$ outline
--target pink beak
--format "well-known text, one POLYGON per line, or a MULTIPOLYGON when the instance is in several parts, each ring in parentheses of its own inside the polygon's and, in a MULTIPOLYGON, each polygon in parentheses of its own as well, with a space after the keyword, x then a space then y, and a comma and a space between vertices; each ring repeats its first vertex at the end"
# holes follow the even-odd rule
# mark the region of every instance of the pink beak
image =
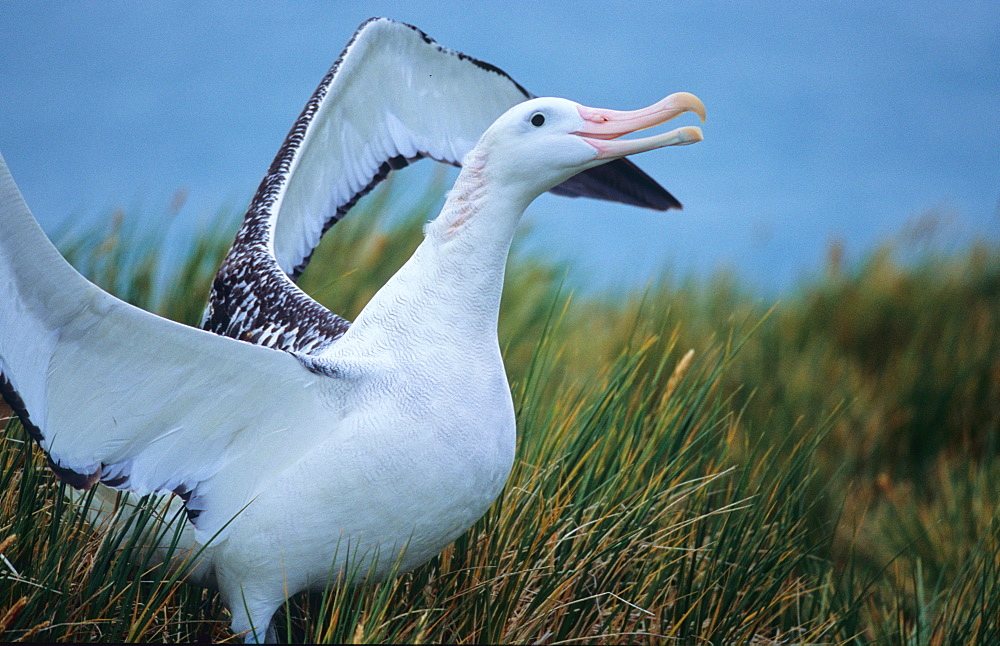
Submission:
POLYGON ((581 116, 587 123, 584 128, 574 133, 598 150, 597 159, 613 159, 666 146, 691 144, 703 140, 701 129, 693 126, 686 126, 656 136, 626 140, 615 140, 619 137, 664 123, 685 112, 694 112, 705 122, 706 113, 703 103, 693 94, 682 92, 671 95, 649 107, 633 111, 609 110, 579 106, 578 110, 581 116))

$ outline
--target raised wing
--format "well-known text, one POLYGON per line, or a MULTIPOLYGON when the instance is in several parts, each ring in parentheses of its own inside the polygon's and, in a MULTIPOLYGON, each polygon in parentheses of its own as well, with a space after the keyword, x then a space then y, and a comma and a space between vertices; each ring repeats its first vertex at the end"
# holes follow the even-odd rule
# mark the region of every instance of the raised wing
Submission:
MULTIPOLYGON (((374 18, 361 25, 308 102, 261 183, 241 229, 215 281, 203 327, 217 333, 284 350, 313 353, 330 343, 346 331, 349 323, 321 306, 291 284, 306 266, 323 233, 391 172, 425 156, 457 166, 486 130, 505 110, 533 96, 499 68, 441 46, 415 27, 383 18, 374 18)), ((583 172, 552 190, 559 195, 616 201, 653 209, 680 208, 680 203, 630 161, 623 159, 583 172)))
POLYGON ((338 387, 338 380, 311 373, 291 355, 244 343, 168 321, 122 302, 88 282, 62 258, 37 225, 0 156, 0 391, 47 453, 57 473, 76 487, 88 487, 98 481, 139 492, 174 491, 184 496, 201 540, 211 537, 253 499, 269 474, 278 472, 336 429, 335 415, 320 403, 319 391, 338 387))
MULTIPOLYGON (((439 45, 416 27, 378 17, 363 23, 315 92, 280 150, 268 176, 284 176, 287 181, 274 180, 257 199, 267 201, 273 234, 273 252, 280 267, 289 275, 298 275, 325 230, 392 170, 425 156, 457 166, 487 128, 509 108, 533 96, 500 69, 439 45)), ((631 163, 606 166, 602 173, 586 173, 557 193, 598 198, 663 209, 679 206, 673 198, 631 163)))

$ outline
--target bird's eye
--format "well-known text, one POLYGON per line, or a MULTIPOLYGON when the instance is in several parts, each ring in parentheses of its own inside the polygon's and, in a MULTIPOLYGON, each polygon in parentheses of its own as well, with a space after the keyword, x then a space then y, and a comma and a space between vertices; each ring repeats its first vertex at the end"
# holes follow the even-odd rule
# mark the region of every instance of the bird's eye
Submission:
POLYGON ((541 113, 536 113, 530 117, 530 121, 533 126, 538 127, 542 126, 545 122, 545 116, 541 113))

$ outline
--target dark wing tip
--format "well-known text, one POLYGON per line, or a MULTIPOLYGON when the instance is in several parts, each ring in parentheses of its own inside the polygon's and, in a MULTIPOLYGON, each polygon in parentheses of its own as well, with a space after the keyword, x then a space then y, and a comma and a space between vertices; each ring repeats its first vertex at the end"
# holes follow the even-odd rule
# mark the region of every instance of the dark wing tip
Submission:
POLYGON ((621 203, 661 211, 673 209, 683 209, 682 205, 674 196, 627 158, 623 158, 583 171, 549 191, 555 194, 570 197, 583 197, 621 203))

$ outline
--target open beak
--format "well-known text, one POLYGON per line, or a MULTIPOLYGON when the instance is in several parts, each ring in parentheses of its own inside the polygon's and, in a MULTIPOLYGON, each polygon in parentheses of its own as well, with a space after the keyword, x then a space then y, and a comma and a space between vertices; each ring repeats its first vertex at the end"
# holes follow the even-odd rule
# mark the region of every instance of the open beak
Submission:
POLYGON ((658 135, 642 138, 623 140, 616 139, 627 134, 659 125, 685 112, 695 112, 704 123, 706 114, 704 105, 695 95, 685 92, 680 92, 671 95, 649 107, 633 111, 618 111, 579 106, 578 111, 587 124, 575 133, 598 151, 596 159, 613 159, 666 146, 693 144, 703 139, 701 128, 686 126, 658 135))

